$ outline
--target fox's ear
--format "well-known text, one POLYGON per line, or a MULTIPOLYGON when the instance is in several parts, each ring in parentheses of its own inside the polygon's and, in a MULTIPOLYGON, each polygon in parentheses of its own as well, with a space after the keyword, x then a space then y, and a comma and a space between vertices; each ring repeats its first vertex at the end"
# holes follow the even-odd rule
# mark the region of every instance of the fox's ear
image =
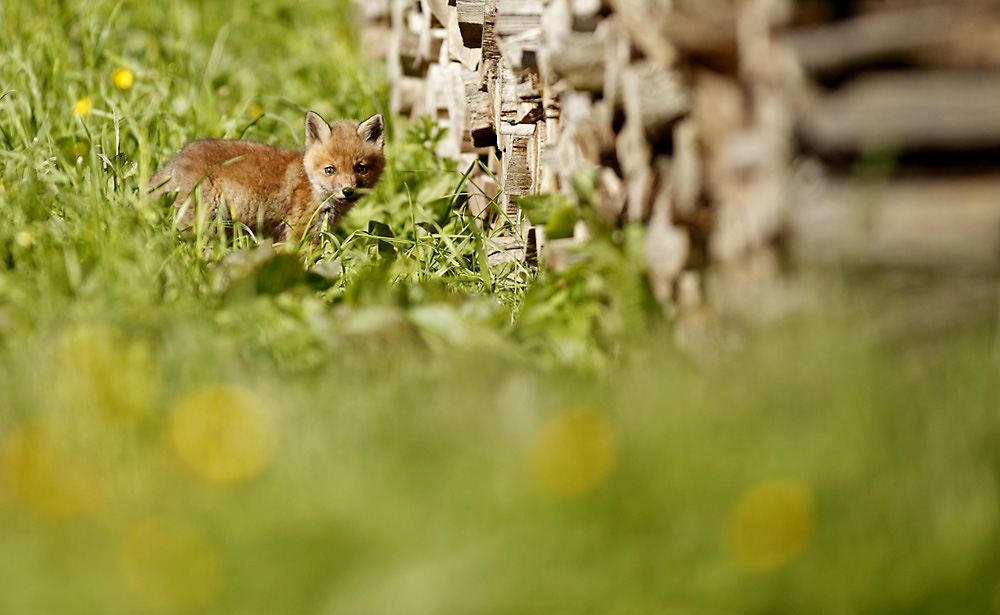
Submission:
POLYGON ((385 132, 383 118, 381 114, 376 114, 366 120, 359 125, 357 131, 358 136, 364 141, 370 142, 381 148, 384 143, 384 134, 385 132))
POLYGON ((305 144, 307 148, 316 143, 321 142, 329 138, 331 134, 331 130, 329 124, 320 116, 314 112, 310 111, 306 113, 305 124, 305 144))

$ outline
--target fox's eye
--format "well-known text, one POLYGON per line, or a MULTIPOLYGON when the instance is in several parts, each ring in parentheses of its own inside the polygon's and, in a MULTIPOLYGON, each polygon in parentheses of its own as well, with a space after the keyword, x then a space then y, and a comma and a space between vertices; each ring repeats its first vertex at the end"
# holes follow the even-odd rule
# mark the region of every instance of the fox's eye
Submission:
POLYGON ((367 173, 368 169, 368 166, 364 164, 357 164, 354 168, 355 173, 359 174, 363 174, 367 173))
POLYGON ((335 174, 336 170, 333 166, 328 166, 324 168, 324 171, 327 176, 331 176, 335 174))

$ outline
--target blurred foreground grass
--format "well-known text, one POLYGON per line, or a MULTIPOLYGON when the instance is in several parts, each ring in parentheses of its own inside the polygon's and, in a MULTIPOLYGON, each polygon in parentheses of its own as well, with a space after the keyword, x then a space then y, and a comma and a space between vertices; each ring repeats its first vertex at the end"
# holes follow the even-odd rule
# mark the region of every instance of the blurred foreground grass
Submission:
POLYGON ((240 137, 293 145, 306 107, 332 117, 362 117, 379 109, 386 87, 380 72, 359 62, 348 6, 283 1, 238 3, 53 2, 17 0, 0 9, 0 613, 983 613, 1000 611, 1000 404, 995 323, 978 319, 929 338, 877 340, 856 310, 854 289, 823 290, 824 307, 742 340, 741 348, 701 367, 676 354, 642 281, 641 232, 631 228, 596 241, 586 265, 559 276, 485 265, 490 238, 452 208, 469 187, 461 172, 427 153, 433 126, 395 127, 384 184, 309 260, 337 258, 336 276, 307 273, 295 258, 219 245, 210 263, 140 191, 151 171, 187 139, 206 135, 240 137))

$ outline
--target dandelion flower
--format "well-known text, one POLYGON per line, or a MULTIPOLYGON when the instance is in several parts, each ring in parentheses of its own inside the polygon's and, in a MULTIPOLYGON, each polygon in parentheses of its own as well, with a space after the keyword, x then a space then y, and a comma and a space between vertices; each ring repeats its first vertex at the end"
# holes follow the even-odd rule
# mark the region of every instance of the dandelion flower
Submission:
POLYGON ((255 103, 250 105, 248 112, 251 118, 255 120, 260 118, 264 114, 263 110, 261 106, 255 103))
POLYGON ((72 114, 78 117, 86 117, 92 111, 92 104, 89 97, 81 97, 72 105, 72 114))
POLYGON ((113 83, 118 89, 125 90, 129 89, 134 82, 134 75, 129 69, 119 67, 112 71, 111 78, 113 83))

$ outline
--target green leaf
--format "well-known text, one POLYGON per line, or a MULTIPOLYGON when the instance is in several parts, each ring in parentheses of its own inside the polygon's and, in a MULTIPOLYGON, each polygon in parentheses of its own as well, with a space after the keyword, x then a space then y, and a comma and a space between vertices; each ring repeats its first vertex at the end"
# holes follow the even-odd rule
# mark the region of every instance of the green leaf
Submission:
POLYGON ((558 207, 552 211, 545 226, 546 234, 549 239, 556 239, 572 237, 574 232, 574 228, 578 219, 578 214, 576 206, 571 203, 567 203, 558 207))
POLYGON ((546 195, 525 195, 512 197, 514 201, 521 209, 530 222, 535 225, 543 225, 547 224, 552 213, 558 209, 569 206, 575 207, 572 201, 560 194, 548 194, 546 195))
POLYGON ((395 235, 386 223, 370 220, 368 226, 368 234, 376 238, 376 244, 379 255, 388 258, 396 258, 396 250, 393 243, 387 239, 395 239, 395 235))

